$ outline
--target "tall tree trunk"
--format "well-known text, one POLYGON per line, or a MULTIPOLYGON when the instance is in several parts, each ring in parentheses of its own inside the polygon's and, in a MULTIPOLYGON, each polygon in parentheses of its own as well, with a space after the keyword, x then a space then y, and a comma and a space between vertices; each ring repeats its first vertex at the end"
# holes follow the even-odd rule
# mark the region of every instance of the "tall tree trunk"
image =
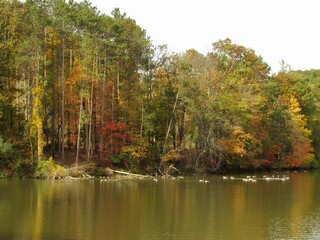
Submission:
POLYGON ((180 89, 179 89, 176 95, 175 103, 174 103, 172 115, 169 122, 165 138, 165 141, 164 142, 162 155, 164 156, 166 153, 166 148, 169 135, 171 128, 172 123, 176 108, 179 96, 180 89))
POLYGON ((141 139, 143 135, 144 121, 144 105, 142 101, 141 114, 141 118, 140 133, 140 137, 141 139))
POLYGON ((92 125, 93 107, 93 98, 94 82, 94 78, 92 75, 91 83, 91 87, 89 99, 88 105, 89 113, 89 118, 88 135, 87 158, 87 162, 91 161, 90 160, 91 153, 92 149, 92 125))
POLYGON ((43 149, 44 145, 43 134, 43 125, 42 121, 41 112, 42 107, 41 106, 42 102, 42 98, 41 94, 43 90, 39 79, 40 77, 40 55, 37 51, 36 57, 37 59, 36 66, 36 70, 35 74, 36 80, 34 96, 34 106, 33 104, 34 112, 34 116, 33 116, 35 121, 37 132, 37 160, 40 161, 40 160, 43 156, 43 149))
POLYGON ((65 53, 65 49, 64 26, 65 22, 63 17, 62 24, 62 29, 63 33, 62 40, 62 60, 61 79, 61 161, 64 162, 64 137, 65 119, 65 77, 65 61, 64 57, 65 53))
POLYGON ((119 106, 120 104, 120 62, 118 59, 117 64, 117 99, 119 106))
MULTIPOLYGON (((71 127, 71 121, 72 117, 70 112, 68 112, 67 117, 67 123, 70 123, 68 124, 67 125, 67 139, 68 151, 70 152, 72 151, 71 146, 72 148, 73 143, 72 143, 70 138, 71 138, 72 131, 71 129, 72 125, 71 127)), ((70 46, 69 55, 69 71, 71 74, 72 68, 72 50, 70 46)), ((72 86, 70 83, 69 87, 69 91, 71 94, 72 90, 72 86)))
MULTIPOLYGON (((55 86, 54 81, 52 81, 51 86, 51 94, 52 100, 51 98, 52 104, 52 109, 51 126, 51 155, 54 159, 55 155, 55 118, 56 114, 55 103, 55 86)), ((52 51, 52 56, 53 54, 53 49, 52 51)))
POLYGON ((75 163, 77 167, 79 159, 80 145, 81 130, 81 126, 82 112, 82 103, 83 99, 81 95, 80 100, 79 113, 78 128, 77 139, 76 156, 76 161, 75 163))
POLYGON ((104 59, 104 65, 103 78, 103 82, 101 92, 101 102, 100 119, 99 128, 100 126, 99 137, 99 147, 98 145, 99 153, 99 161, 102 161, 102 155, 103 153, 102 148, 104 140, 103 136, 105 135, 103 134, 102 133, 102 129, 104 125, 105 109, 105 97, 106 79, 106 66, 107 68, 106 61, 106 56, 104 59))
POLYGON ((49 140, 48 127, 48 121, 47 104, 46 94, 47 90, 47 58, 46 54, 47 48, 46 43, 47 33, 47 29, 45 27, 45 33, 44 50, 44 74, 43 85, 44 83, 43 91, 44 89, 43 96, 44 116, 44 126, 45 130, 46 146, 50 145, 49 144, 49 140))
POLYGON ((183 105, 182 111, 181 115, 180 126, 178 126, 178 136, 177 147, 180 148, 182 144, 184 137, 184 132, 185 126, 184 128, 185 123, 186 107, 186 105, 183 105))
MULTIPOLYGON (((114 120, 114 94, 115 96, 114 91, 114 85, 112 82, 112 95, 111 110, 111 121, 113 124, 114 120)), ((110 142, 111 153, 113 154, 114 149, 113 146, 113 131, 111 131, 110 142)))
POLYGON ((26 132, 30 148, 32 161, 33 160, 35 160, 34 151, 35 151, 34 148, 32 141, 30 131, 31 127, 31 116, 30 118, 31 113, 30 112, 32 111, 31 108, 32 107, 31 102, 32 94, 31 90, 28 90, 27 89, 31 89, 31 79, 26 77, 27 74, 27 76, 29 75, 24 72, 23 71, 24 86, 24 90, 25 88, 27 91, 27 93, 25 99, 25 119, 27 123, 26 127, 25 128, 25 132, 26 132))

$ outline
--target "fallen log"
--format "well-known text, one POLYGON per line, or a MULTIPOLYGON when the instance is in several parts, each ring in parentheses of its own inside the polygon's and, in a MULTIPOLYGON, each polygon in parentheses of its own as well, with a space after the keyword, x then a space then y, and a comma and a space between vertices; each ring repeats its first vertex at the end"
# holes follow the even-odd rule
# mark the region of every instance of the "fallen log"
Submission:
POLYGON ((117 170, 111 170, 112 172, 125 175, 128 175, 132 177, 143 178, 151 178, 151 176, 147 175, 136 174, 128 172, 121 171, 117 170))
POLYGON ((81 178, 69 176, 67 176, 63 179, 68 180, 77 180, 81 179, 81 178))

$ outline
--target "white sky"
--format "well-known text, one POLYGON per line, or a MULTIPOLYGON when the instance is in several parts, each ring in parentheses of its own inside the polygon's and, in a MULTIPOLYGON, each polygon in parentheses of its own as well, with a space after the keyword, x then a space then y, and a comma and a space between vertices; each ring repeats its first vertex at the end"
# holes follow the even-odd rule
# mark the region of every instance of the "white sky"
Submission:
POLYGON ((262 56, 265 62, 272 67, 272 72, 276 72, 281 68, 279 63, 282 59, 295 70, 320 69, 320 0, 314 0, 196 0, 157 0, 91 0, 93 6, 97 6, 101 13, 109 15, 115 7, 119 7, 121 12, 126 12, 127 16, 135 20, 140 27, 146 30, 154 45, 167 44, 171 50, 177 53, 193 48, 204 54, 211 50, 211 44, 221 39, 230 38, 232 42, 255 50, 256 54, 262 56))

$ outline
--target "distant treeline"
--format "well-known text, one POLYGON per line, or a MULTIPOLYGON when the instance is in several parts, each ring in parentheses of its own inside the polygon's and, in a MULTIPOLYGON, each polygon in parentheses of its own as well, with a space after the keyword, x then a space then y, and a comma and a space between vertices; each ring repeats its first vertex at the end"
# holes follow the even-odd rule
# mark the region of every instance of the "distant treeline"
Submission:
POLYGON ((180 54, 170 53, 166 46, 153 46, 151 40, 135 21, 116 9, 109 16, 102 14, 88 1, 81 2, 58 0, 0 0, 0 168, 13 170, 36 164, 40 159, 51 157, 62 164, 72 164, 85 161, 106 165, 112 165, 137 171, 168 173, 170 169, 215 171, 236 169, 318 167, 320 154, 320 70, 292 71, 285 63, 277 74, 271 75, 269 66, 252 49, 232 43, 230 38, 213 43, 211 51, 205 56, 192 49, 180 54))

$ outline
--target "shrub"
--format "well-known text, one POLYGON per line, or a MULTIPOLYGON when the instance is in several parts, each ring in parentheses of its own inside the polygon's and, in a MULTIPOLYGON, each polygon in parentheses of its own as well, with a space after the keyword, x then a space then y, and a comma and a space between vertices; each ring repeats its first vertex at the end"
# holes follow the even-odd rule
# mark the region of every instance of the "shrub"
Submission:
POLYGON ((33 176, 36 166, 35 162, 33 160, 29 159, 24 159, 18 158, 16 161, 12 162, 9 168, 9 169, 13 170, 14 174, 18 175, 20 177, 26 176, 31 177, 33 176))
POLYGON ((6 169, 7 167, 8 169, 11 164, 11 163, 15 158, 15 152, 11 144, 3 140, 3 139, 0 135, 0 168, 6 169))
POLYGON ((49 159, 42 159, 38 162, 35 173, 35 177, 46 178, 51 178, 53 179, 59 177, 65 176, 66 172, 66 169, 63 167, 55 163, 54 162, 52 157, 49 157, 49 159))

